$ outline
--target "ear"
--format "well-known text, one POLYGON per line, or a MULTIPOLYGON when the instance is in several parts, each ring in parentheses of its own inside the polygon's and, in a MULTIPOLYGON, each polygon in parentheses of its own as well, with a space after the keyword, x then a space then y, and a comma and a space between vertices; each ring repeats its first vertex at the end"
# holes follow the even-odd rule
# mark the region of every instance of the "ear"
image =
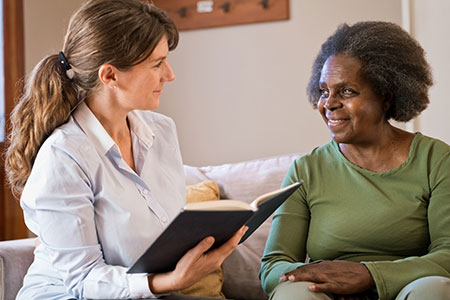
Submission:
POLYGON ((98 75, 100 80, 103 84, 105 86, 111 88, 117 88, 118 86, 118 74, 119 70, 117 68, 110 64, 104 64, 99 68, 98 75))
POLYGON ((383 107, 385 112, 387 112, 391 106, 392 102, 392 93, 388 92, 385 96, 384 103, 383 107))

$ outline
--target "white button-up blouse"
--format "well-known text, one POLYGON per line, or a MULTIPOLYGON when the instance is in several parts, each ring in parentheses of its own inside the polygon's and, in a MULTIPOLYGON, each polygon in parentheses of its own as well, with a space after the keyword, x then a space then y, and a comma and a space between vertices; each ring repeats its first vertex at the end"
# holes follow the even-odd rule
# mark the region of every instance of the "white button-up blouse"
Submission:
POLYGON ((21 202, 27 227, 40 238, 41 243, 35 251, 35 259, 26 276, 18 299, 24 299, 115 298, 140 298, 153 296, 148 287, 146 274, 126 274, 127 270, 179 212, 185 203, 185 183, 182 162, 174 122, 169 118, 154 112, 146 111, 133 111, 128 114, 136 172, 131 169, 123 159, 118 147, 85 103, 81 103, 67 123, 56 129, 40 148, 21 198, 21 202))

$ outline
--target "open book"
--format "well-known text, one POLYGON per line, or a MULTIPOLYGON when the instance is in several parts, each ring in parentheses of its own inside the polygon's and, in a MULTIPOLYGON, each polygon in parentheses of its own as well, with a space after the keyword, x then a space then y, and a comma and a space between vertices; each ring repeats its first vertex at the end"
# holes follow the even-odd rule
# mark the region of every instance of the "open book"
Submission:
POLYGON ((208 236, 212 236, 216 239, 212 249, 216 248, 224 243, 241 227, 245 224, 249 228, 239 243, 244 242, 294 191, 299 188, 302 182, 298 182, 280 189, 261 195, 250 204, 241 201, 233 200, 224 200, 189 203, 183 209, 155 241, 141 256, 128 271, 128 273, 158 273, 172 271, 181 257, 189 250, 194 247, 203 239, 208 236))

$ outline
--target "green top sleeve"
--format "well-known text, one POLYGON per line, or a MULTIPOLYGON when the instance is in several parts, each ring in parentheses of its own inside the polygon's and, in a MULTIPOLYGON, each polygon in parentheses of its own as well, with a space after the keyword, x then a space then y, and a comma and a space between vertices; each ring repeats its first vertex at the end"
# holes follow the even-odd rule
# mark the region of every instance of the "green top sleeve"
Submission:
MULTIPOLYGON (((260 274, 262 285, 266 293, 269 295, 280 281, 280 276, 285 273, 293 270, 302 265, 306 257, 306 249, 305 245, 309 220, 309 212, 303 196, 305 192, 303 184, 275 213, 270 231, 270 237, 267 242, 264 255, 262 259, 262 266, 260 274), (285 230, 282 228, 296 228, 299 230, 285 230)), ((292 165, 281 186, 286 186, 298 181, 295 166, 292 165)))
POLYGON ((344 260, 362 262, 367 266, 373 277, 381 300, 394 299, 400 290, 408 283, 418 278, 433 275, 450 276, 450 147, 442 142, 417 133, 412 143, 408 158, 401 166, 383 173, 375 173, 358 167, 347 160, 340 152, 338 145, 333 141, 296 160, 289 170, 283 182, 283 186, 304 179, 304 185, 288 199, 275 213, 271 229, 262 261, 260 277, 266 293, 270 294, 278 283, 281 275, 303 264, 307 253, 312 260, 344 260))

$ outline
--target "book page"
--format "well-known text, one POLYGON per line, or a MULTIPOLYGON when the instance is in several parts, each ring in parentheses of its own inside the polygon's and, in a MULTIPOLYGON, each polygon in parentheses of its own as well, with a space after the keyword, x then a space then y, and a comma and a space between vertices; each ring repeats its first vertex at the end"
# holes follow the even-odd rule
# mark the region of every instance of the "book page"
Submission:
POLYGON ((255 210, 257 210, 258 206, 266 200, 278 194, 287 190, 296 185, 298 185, 298 183, 294 183, 290 185, 268 193, 262 195, 258 197, 258 198, 251 202, 250 206, 255 210))
POLYGON ((215 201, 208 201, 189 203, 184 207, 184 210, 207 210, 211 211, 222 210, 224 211, 229 210, 253 210, 253 208, 248 204, 244 202, 237 200, 217 200, 215 201))

